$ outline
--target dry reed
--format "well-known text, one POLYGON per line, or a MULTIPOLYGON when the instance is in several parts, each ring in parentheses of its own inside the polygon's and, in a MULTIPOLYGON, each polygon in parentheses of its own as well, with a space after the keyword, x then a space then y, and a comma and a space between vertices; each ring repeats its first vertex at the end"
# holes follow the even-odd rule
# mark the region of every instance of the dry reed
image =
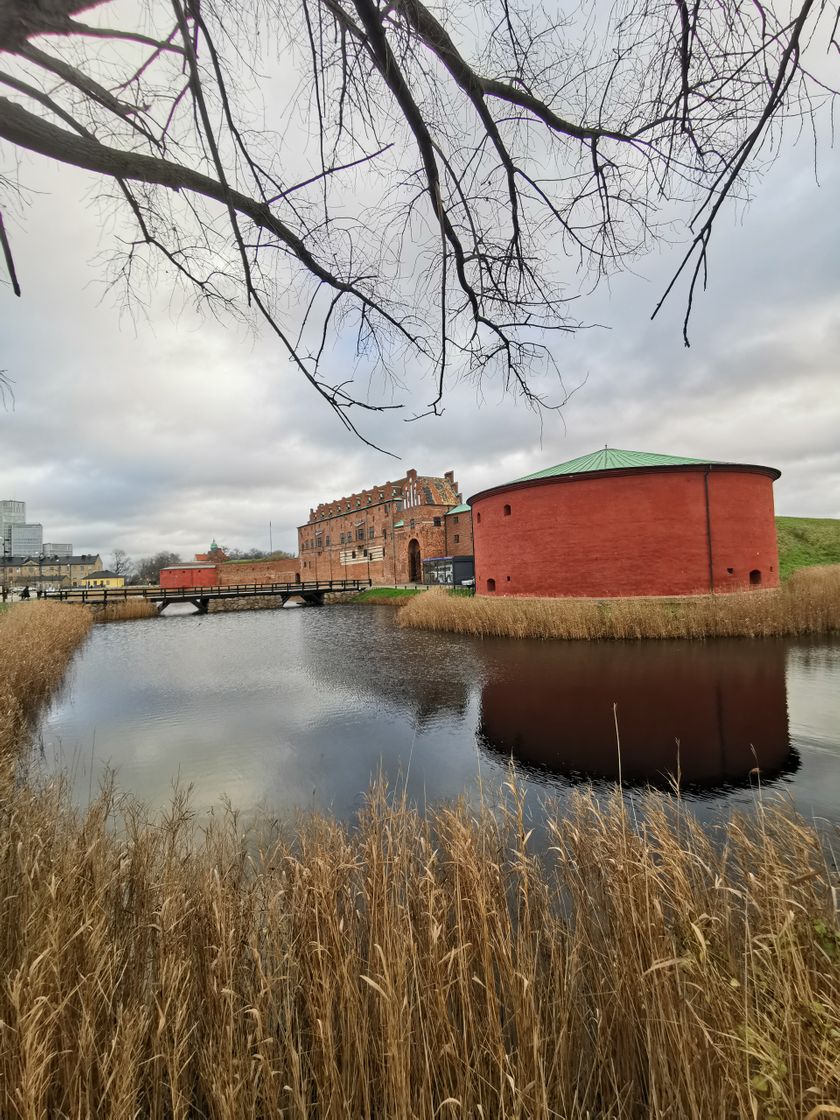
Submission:
POLYGON ((43 704, 59 686, 74 652, 88 634, 92 620, 89 612, 81 606, 55 603, 35 602, 15 605, 0 614, 0 648, 3 654, 3 664, 0 676, 0 751, 12 751, 31 728, 43 704))
POLYGON ((473 598, 453 597, 431 591, 406 603, 397 614, 400 626, 468 634, 480 637, 501 637, 581 640, 752 637, 796 636, 840 631, 840 566, 805 569, 794 574, 779 591, 760 591, 729 595, 688 597, 679 599, 623 599, 605 600, 516 598, 479 596, 473 598))
POLYGON ((532 854, 520 794, 513 785, 501 810, 443 808, 424 816, 375 789, 355 830, 311 815, 287 838, 272 835, 266 821, 250 836, 230 811, 197 828, 181 796, 165 817, 152 820, 106 793, 85 815, 71 813, 58 786, 35 791, 10 784, 0 792, 0 1099, 5 1117, 212 1117, 223 1120, 257 1117, 493 1117, 636 1120, 826 1117, 840 1103, 840 935, 830 873, 814 830, 787 812, 766 809, 729 823, 719 844, 652 794, 639 821, 630 819, 618 794, 606 805, 579 793, 563 816, 548 814, 549 854, 532 854))

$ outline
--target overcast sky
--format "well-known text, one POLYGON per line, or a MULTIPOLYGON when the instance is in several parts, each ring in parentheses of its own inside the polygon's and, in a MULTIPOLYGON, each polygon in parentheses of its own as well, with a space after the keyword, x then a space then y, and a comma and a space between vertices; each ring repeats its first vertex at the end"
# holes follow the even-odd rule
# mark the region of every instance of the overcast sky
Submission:
POLYGON ((14 382, 14 400, 0 410, 0 497, 26 500, 28 520, 43 522, 46 541, 71 541, 77 551, 99 552, 106 563, 116 547, 138 556, 166 548, 188 557, 215 540, 233 547, 268 547, 271 521, 274 547, 296 548, 296 530, 316 503, 403 475, 410 466, 430 475, 453 469, 465 495, 604 446, 773 465, 783 472, 775 489, 778 514, 840 517, 840 243, 837 212, 840 176, 836 151, 824 150, 816 185, 811 147, 787 152, 766 177, 750 207, 723 216, 712 241, 710 290, 697 298, 690 350, 682 346, 680 297, 653 324, 648 319, 678 254, 663 251, 597 294, 580 312, 607 327, 558 338, 554 354, 569 386, 581 385, 561 413, 539 417, 487 385, 481 398, 468 385, 450 389, 444 416, 406 425, 396 412, 373 418, 364 431, 401 458, 389 458, 354 440, 269 343, 238 328, 171 309, 164 290, 153 299, 148 318, 126 316, 103 289, 96 255, 107 243, 86 175, 41 161, 27 179, 39 187, 22 219, 10 223, 24 298, 0 286, 0 365, 14 382))

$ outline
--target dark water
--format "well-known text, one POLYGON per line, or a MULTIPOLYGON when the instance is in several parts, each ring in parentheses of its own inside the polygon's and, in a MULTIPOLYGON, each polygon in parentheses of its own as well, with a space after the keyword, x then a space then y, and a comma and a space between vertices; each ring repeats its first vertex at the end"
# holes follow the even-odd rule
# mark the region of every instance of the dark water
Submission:
POLYGON ((181 616, 96 627, 40 733, 46 765, 70 768, 77 800, 85 803, 109 765, 117 770, 119 785, 154 806, 167 801, 175 782, 192 785, 194 805, 201 810, 225 796, 245 810, 262 803, 280 814, 302 807, 329 809, 345 819, 358 808, 372 778, 380 772, 420 803, 477 795, 480 787, 494 788, 513 759, 534 805, 545 791, 562 798, 583 779, 607 789, 620 774, 626 785, 669 784, 678 772, 684 795, 702 817, 727 804, 750 804, 760 783, 764 795, 786 794, 807 814, 840 821, 840 641, 750 641, 610 643, 550 643, 476 639, 397 629, 391 608, 330 608, 181 616))

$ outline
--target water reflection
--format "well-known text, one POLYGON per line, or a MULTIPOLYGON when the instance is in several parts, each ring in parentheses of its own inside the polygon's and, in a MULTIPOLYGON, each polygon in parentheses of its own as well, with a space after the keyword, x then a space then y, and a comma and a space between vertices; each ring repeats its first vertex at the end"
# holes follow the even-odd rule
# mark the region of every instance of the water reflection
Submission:
POLYGON ((725 642, 707 643, 651 642, 643 643, 569 643, 550 646, 514 645, 502 670, 487 679, 482 689, 479 740, 487 750, 567 780, 598 778, 667 786, 679 772, 681 786, 700 791, 750 784, 759 772, 764 783, 797 770, 800 758, 790 742, 785 678, 786 652, 783 642, 725 642))
POLYGON ((281 813, 304 807, 323 808, 346 820, 358 810, 371 781, 380 773, 420 805, 477 793, 502 778, 512 754, 535 805, 547 790, 562 802, 572 783, 584 777, 617 778, 613 705, 617 704, 624 779, 662 784, 680 761, 683 788, 697 792, 695 811, 713 810, 716 804, 750 804, 749 773, 758 762, 764 784, 796 771, 795 780, 779 784, 803 809, 837 820, 840 802, 840 653, 839 642, 553 643, 471 638, 399 629, 391 609, 346 607, 166 618, 96 629, 41 730, 46 765, 70 769, 77 801, 85 803, 107 764, 117 768, 120 785, 154 806, 168 803, 174 779, 194 787, 194 804, 203 809, 225 795, 243 809, 262 803, 281 813))

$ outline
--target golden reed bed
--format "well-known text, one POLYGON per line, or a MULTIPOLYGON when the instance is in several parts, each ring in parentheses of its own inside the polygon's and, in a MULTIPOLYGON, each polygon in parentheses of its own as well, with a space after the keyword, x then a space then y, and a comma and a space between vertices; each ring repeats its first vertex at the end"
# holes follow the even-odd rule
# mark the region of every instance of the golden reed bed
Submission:
POLYGON ((92 623, 91 613, 80 606, 45 602, 32 602, 13 606, 0 613, 0 650, 3 654, 0 669, 0 750, 11 750, 31 727, 44 703, 60 685, 69 661, 90 630, 92 623))
MULTIPOLYGON (((520 792, 512 782, 496 808, 442 807, 424 816, 375 788, 355 828, 309 814, 282 831, 265 815, 247 832, 231 810, 198 825, 180 794, 166 813, 151 817, 130 800, 105 792, 87 812, 73 811, 61 782, 23 784, 7 750, 0 776, 0 1116, 24 1118, 320 1118, 561 1117, 565 1120, 710 1120, 836 1117, 840 1098, 840 927, 836 911, 838 879, 814 830, 788 812, 768 808, 729 823, 711 840, 677 801, 652 795, 636 819, 618 796, 603 804, 584 792, 546 819, 547 851, 536 855, 520 792)), ((46 698, 83 631, 49 604, 0 623, 7 657, 30 657, 31 671, 15 679, 46 698)))
POLYGON ((400 608, 398 619, 400 626, 467 634, 475 636, 578 640, 744 637, 777 637, 840 632, 840 565, 800 570, 778 590, 680 599, 626 599, 612 600, 540 599, 449 596, 434 590, 413 598, 400 608))

